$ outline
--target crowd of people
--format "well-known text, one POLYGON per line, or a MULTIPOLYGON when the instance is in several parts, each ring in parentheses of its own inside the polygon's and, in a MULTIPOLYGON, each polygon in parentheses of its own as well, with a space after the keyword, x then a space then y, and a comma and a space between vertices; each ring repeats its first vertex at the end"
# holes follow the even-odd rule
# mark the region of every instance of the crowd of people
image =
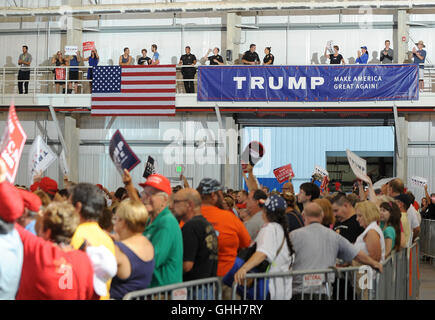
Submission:
MULTIPOLYGON (((309 182, 303 183, 296 195, 291 179, 283 185, 282 192, 272 191, 258 184, 251 165, 244 177, 248 190, 227 190, 217 179, 203 178, 195 190, 189 185, 186 178, 181 176, 183 184, 172 188, 169 180, 161 174, 154 174, 139 184, 141 190, 137 190, 128 171, 124 170, 123 185, 112 193, 100 184, 76 183, 64 179, 64 189, 59 190, 57 182, 48 177, 36 176, 31 187, 14 186, 7 181, 4 161, 0 159, 0 245, 2 256, 0 263, 0 299, 122 299, 128 292, 217 276, 223 279, 223 299, 230 299, 232 283, 242 284, 248 272, 275 272, 319 270, 335 265, 342 266, 366 264, 382 272, 382 263, 394 250, 409 247, 419 235, 421 218, 435 219, 435 193, 430 194, 425 186, 425 198, 418 204, 399 178, 393 179, 375 191, 371 182, 366 189, 360 180, 356 191, 348 194, 340 191, 340 185, 336 184, 336 190, 320 192, 316 176, 309 182)), ((302 278, 296 276, 269 280, 266 292, 269 299, 304 299, 302 278)), ((204 299, 214 296, 206 287, 194 292, 189 298, 204 299)), ((321 298, 328 292, 319 292, 321 298)))
MULTIPOLYGON (((90 89, 92 93, 92 80, 93 76, 92 69, 99 64, 99 57, 95 47, 91 52, 90 56, 86 58, 82 57, 79 50, 76 55, 64 57, 61 51, 58 51, 55 56, 51 58, 51 64, 58 68, 53 69, 56 88, 56 93, 59 94, 62 87, 63 93, 72 93, 74 88, 74 92, 78 94, 79 66, 81 62, 87 61, 89 65, 86 78, 90 81, 90 89), (65 88, 66 71, 65 66, 70 66, 68 73, 68 88, 65 88)), ((178 65, 182 67, 181 71, 186 94, 195 92, 193 80, 197 71, 195 67, 198 61, 195 55, 191 53, 191 46, 185 46, 185 54, 181 56, 178 65)), ((32 61, 32 57, 28 50, 28 46, 22 46, 23 53, 19 55, 18 64, 20 68, 18 76, 18 88, 20 94, 28 94, 28 85, 30 77, 30 66, 32 61)), ((423 41, 419 41, 415 45, 411 52, 414 63, 419 65, 419 85, 421 91, 424 87, 424 65, 427 53, 424 49, 425 45, 423 41)), ((148 51, 145 48, 141 50, 141 54, 137 61, 137 65, 156 65, 160 64, 160 56, 157 50, 157 44, 151 46, 152 57, 147 56, 148 51)), ((242 56, 240 60, 241 64, 248 65, 260 65, 261 63, 255 44, 251 44, 249 49, 242 56)), ((226 65, 223 57, 219 54, 220 49, 216 46, 213 50, 209 49, 205 55, 201 60, 204 64, 208 61, 210 65, 226 65), (209 55, 212 51, 213 55, 209 55)), ((339 46, 335 44, 332 48, 326 47, 324 54, 325 58, 329 59, 331 64, 345 64, 345 60, 339 52, 339 46)), ((393 63, 394 57, 394 52, 390 45, 390 40, 385 40, 385 47, 381 50, 380 58, 381 64, 386 64, 393 63)), ((130 50, 127 46, 119 58, 118 64, 122 66, 134 64, 134 58, 130 54, 130 50)), ((361 64, 367 64, 369 60, 368 47, 362 46, 357 52, 357 58, 354 63, 361 64)), ((271 52, 271 47, 265 47, 264 52, 263 65, 273 65, 275 57, 271 52)))

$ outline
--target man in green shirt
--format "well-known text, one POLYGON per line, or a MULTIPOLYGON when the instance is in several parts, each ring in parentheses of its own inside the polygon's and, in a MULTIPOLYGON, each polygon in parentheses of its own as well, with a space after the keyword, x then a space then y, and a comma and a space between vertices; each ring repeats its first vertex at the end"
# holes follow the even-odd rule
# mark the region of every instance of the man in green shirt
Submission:
POLYGON ((181 230, 175 217, 169 209, 169 197, 172 192, 171 186, 169 180, 164 176, 157 174, 153 174, 148 177, 145 183, 139 185, 144 188, 141 194, 141 200, 145 205, 150 215, 150 219, 143 234, 153 243, 155 254, 155 267, 151 283, 149 288, 178 283, 182 282, 183 268, 183 242, 181 230))

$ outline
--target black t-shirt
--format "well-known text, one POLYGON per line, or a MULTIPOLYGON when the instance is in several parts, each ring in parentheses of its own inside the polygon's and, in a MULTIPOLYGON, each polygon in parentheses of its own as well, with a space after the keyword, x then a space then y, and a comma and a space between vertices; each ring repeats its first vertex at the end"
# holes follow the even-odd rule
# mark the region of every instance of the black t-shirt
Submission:
POLYGON ((216 232, 212 225, 202 216, 195 216, 184 225, 182 229, 184 254, 183 252, 183 261, 190 261, 194 262, 193 268, 188 272, 183 274, 183 281, 187 281, 212 277, 216 276, 218 259, 218 242, 216 232))
POLYGON ((260 62, 260 59, 257 53, 256 52, 252 52, 249 50, 245 52, 242 58, 243 59, 247 61, 252 62, 256 61, 260 62))
POLYGON ((333 55, 335 54, 330 54, 330 64, 341 64, 341 62, 343 59, 342 55, 340 54, 339 54, 336 56, 333 55))
POLYGON ((426 211, 423 217, 425 219, 435 220, 435 205, 432 203, 431 202, 428 206, 426 211))
MULTIPOLYGON (((195 55, 191 54, 185 54, 180 57, 180 61, 182 61, 182 64, 185 65, 192 65, 196 59, 195 55)), ((196 73, 196 69, 194 67, 190 68, 186 67, 184 67, 181 69, 182 75, 187 74, 191 75, 196 73)))
POLYGON ((364 230, 364 228, 360 226, 356 218, 356 215, 353 215, 352 217, 343 222, 337 222, 334 226, 334 231, 338 231, 338 233, 352 243, 356 243, 355 242, 358 237, 364 230))
POLYGON ((138 60, 138 65, 142 65, 146 64, 150 65, 152 62, 151 58, 149 57, 140 57, 138 60))
POLYGON ((302 215, 296 211, 292 211, 286 214, 288 223, 288 232, 295 230, 304 226, 304 221, 302 215))
POLYGON ((274 61, 274 57, 273 54, 269 54, 265 56, 263 60, 264 65, 265 64, 270 61, 271 61, 270 65, 271 63, 273 66, 274 61))
POLYGON ((210 62, 210 65, 218 65, 218 63, 214 61, 215 59, 222 63, 223 63, 223 59, 222 56, 218 55, 215 55, 211 56, 207 58, 210 62))

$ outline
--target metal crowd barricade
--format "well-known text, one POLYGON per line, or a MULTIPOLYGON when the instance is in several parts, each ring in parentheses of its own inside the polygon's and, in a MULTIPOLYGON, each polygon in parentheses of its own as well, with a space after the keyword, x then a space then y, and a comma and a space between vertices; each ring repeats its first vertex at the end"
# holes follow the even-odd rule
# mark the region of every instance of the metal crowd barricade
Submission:
POLYGON ((262 300, 267 299, 268 281, 277 278, 293 278, 293 297, 295 293, 294 287, 298 286, 297 292, 301 299, 316 300, 320 299, 335 300, 409 300, 418 299, 420 285, 419 262, 419 246, 420 240, 416 239, 411 247, 397 251, 393 251, 383 264, 383 272, 380 273, 367 266, 356 266, 340 268, 333 267, 321 270, 301 271, 293 271, 277 273, 247 273, 243 285, 232 284, 232 299, 255 300, 262 300))
MULTIPOLYGON (((331 268, 319 270, 282 272, 278 273, 247 273, 243 285, 232 284, 232 299, 234 300, 239 297, 244 300, 263 300, 267 299, 268 285, 268 281, 275 278, 293 278, 293 290, 298 285, 298 290, 297 295, 300 295, 300 299, 317 300, 370 300, 374 299, 376 272, 369 267, 363 266, 358 267, 336 268, 331 268), (360 289, 359 283, 363 284, 363 289, 360 289)), ((295 296, 295 290, 292 295, 295 296)))
POLYGON ((176 284, 152 288, 130 292, 123 297, 123 300, 222 300, 222 289, 221 278, 216 277, 202 279, 184 282, 176 284))
POLYGON ((420 236, 420 253, 422 256, 426 256, 431 258, 435 258, 435 220, 423 219, 421 221, 420 229, 421 227, 420 236))

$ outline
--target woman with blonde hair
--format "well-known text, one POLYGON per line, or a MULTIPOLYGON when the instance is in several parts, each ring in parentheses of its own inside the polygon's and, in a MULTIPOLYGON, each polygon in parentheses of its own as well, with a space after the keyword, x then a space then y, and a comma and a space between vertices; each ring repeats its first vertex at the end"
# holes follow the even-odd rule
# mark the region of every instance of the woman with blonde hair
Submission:
POLYGON ((320 199, 315 199, 313 202, 317 203, 322 209, 323 211, 324 217, 323 215, 322 225, 326 226, 327 228, 332 229, 335 223, 335 218, 333 214, 331 202, 326 199, 322 199, 318 198, 320 199))
POLYGON ((115 242, 115 253, 118 266, 118 271, 111 284, 110 293, 111 298, 116 299, 121 299, 129 292, 147 288, 151 282, 155 265, 153 244, 143 235, 149 216, 144 205, 139 201, 127 199, 119 204, 115 214, 114 224, 115 238, 119 240, 115 242))
POLYGON ((359 250, 363 251, 375 260, 382 263, 385 259, 385 242, 383 233, 378 224, 380 221, 380 212, 377 206, 373 202, 366 200, 356 204, 356 216, 359 223, 365 230, 357 239, 354 245, 359 250))

